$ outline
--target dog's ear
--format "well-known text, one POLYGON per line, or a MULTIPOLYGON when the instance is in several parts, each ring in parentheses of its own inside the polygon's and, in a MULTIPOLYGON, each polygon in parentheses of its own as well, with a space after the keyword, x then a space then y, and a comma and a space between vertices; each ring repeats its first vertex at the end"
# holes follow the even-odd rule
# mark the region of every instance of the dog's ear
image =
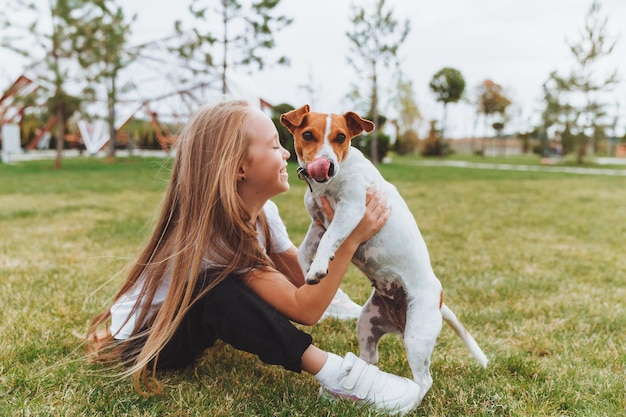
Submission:
POLYGON ((287 128, 293 135, 294 129, 301 125, 307 113, 309 113, 310 109, 309 105, 307 103, 301 107, 285 113, 280 116, 280 120, 281 124, 287 128))
POLYGON ((370 132, 374 129, 375 125, 373 122, 366 119, 361 118, 357 113, 353 112, 346 112, 343 116, 350 131, 352 137, 356 136, 360 134, 364 131, 366 132, 370 132))

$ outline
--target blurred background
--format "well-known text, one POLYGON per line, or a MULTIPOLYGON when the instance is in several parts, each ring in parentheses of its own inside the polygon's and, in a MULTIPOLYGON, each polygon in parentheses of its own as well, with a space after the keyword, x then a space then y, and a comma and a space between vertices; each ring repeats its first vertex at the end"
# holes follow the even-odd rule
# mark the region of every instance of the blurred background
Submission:
MULTIPOLYGON (((447 0, 432 2, 393 0, 291 2, 276 0, 182 0, 174 3, 161 0, 0 0, 0 117, 3 160, 44 151, 56 153, 56 167, 68 150, 113 156, 118 149, 169 151, 183 122, 198 106, 227 98, 242 98, 254 102, 276 118, 280 113, 307 103, 316 111, 342 113, 351 109, 376 122, 378 129, 353 144, 364 149, 374 162, 383 161, 391 152, 443 156, 455 152, 489 156, 534 153, 548 164, 570 154, 580 165, 593 157, 626 157, 626 86, 623 81, 626 52, 622 31, 626 18, 626 3, 622 0, 481 1, 447 0)), ((289 136, 281 129, 282 140, 289 148, 289 136)))

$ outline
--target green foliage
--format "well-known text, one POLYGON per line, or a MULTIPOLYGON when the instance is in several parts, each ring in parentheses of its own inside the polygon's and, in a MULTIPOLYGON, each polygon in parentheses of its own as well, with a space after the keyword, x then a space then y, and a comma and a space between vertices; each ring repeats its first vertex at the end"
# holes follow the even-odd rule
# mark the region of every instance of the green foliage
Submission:
POLYGON ((458 102, 462 97, 465 90, 465 80, 460 71, 456 69, 448 67, 445 67, 434 74, 429 84, 431 90, 435 96, 437 102, 441 102, 445 105, 458 102))
MULTIPOLYGON (((0 27, 15 35, 4 38, 0 45, 28 57, 42 84, 53 86, 46 94, 50 116, 57 117, 56 132, 57 150, 56 167, 60 167, 67 123, 87 98, 91 99, 95 93, 93 84, 104 78, 114 80, 118 70, 124 66, 121 52, 130 28, 125 22, 122 10, 113 0, 92 1, 88 0, 57 0, 44 3, 27 0, 11 3, 9 7, 12 12, 0 15, 0 27), (82 83, 83 92, 71 95, 67 93, 70 85, 74 87, 82 83), (82 67, 91 70, 77 75, 76 70, 82 67), (42 63, 46 69, 42 71, 42 63), (19 20, 13 17, 20 16, 19 20)), ((111 101, 115 101, 115 85, 113 80, 105 89, 111 101)), ((114 120, 114 114, 110 114, 109 121, 114 120)), ((109 106, 112 112, 113 106, 109 106)))
POLYGON ((462 98, 465 88, 465 80, 460 71, 456 69, 448 67, 444 67, 435 74, 429 84, 431 90, 435 96, 436 101, 443 103, 442 132, 442 137, 445 137, 444 133, 445 131, 447 119, 447 105, 451 103, 456 103, 462 98))
POLYGON ((390 149, 390 139, 389 135, 382 133, 379 130, 375 141, 372 140, 373 138, 372 134, 361 135, 356 137, 352 139, 352 145, 361 150, 366 157, 372 156, 372 150, 373 142, 375 142, 377 147, 377 154, 380 159, 381 160, 386 157, 390 149))
POLYGON ((69 120, 69 119, 80 107, 82 101, 81 98, 68 94, 61 89, 56 91, 55 95, 49 97, 47 101, 47 109, 50 114, 55 114, 56 110, 60 107, 62 110, 62 114, 65 121, 69 120))
POLYGON ((354 26, 352 31, 347 33, 351 48, 351 62, 358 61, 363 63, 368 72, 372 71, 371 65, 378 62, 389 64, 396 62, 398 50, 405 40, 410 30, 410 25, 408 20, 399 21, 394 17, 392 9, 387 8, 386 0, 374 0, 363 6, 354 8, 351 20, 354 26))
POLYGON ((409 136, 415 133, 418 129, 418 125, 422 120, 422 116, 416 101, 413 89, 413 83, 401 76, 397 85, 397 96, 392 99, 397 109, 398 116, 395 125, 399 136, 409 136))
POLYGON ((562 133, 567 130, 573 131, 573 137, 577 138, 575 145, 578 163, 582 164, 590 143, 593 151, 597 151, 605 136, 604 130, 615 124, 615 117, 612 122, 606 110, 606 105, 601 94, 609 91, 617 85, 619 81, 617 70, 608 75, 598 75, 598 62, 612 53, 618 38, 612 38, 607 33, 608 18, 601 16, 600 2, 593 1, 585 20, 585 26, 578 41, 567 43, 577 63, 567 76, 560 75, 554 70, 544 85, 544 96, 545 106, 542 116, 545 128, 556 125, 562 133))
MULTIPOLYGON (((88 82, 100 86, 107 98, 107 121, 109 125, 109 153, 112 158, 115 154, 117 143, 117 133, 115 127, 116 116, 115 111, 119 93, 117 83, 118 73, 132 62, 132 58, 124 52, 127 45, 130 32, 130 24, 127 20, 121 7, 113 0, 103 0, 86 5, 79 11, 80 15, 73 20, 84 22, 80 25, 76 25, 76 32, 72 38, 73 48, 76 51, 79 65, 88 70, 88 82)), ((91 94, 96 95, 95 89, 89 89, 91 94)))
POLYGON ((292 105, 285 103, 281 103, 281 104, 274 106, 272 110, 272 115, 271 119, 276 127, 278 132, 281 145, 290 152, 289 162, 290 161, 294 162, 297 161, 297 156, 295 151, 294 144, 293 136, 286 127, 283 126, 280 122, 280 116, 285 113, 295 109, 292 105))
POLYGON ((419 138, 417 133, 413 130, 409 130, 399 135, 396 138, 393 149, 400 155, 412 154, 416 152, 419 146, 419 138))
MULTIPOLYGON (((120 147, 124 145, 141 149, 162 149, 161 145, 154 127, 150 121, 138 118, 133 118, 118 132, 120 138, 126 138, 126 144, 120 140, 118 144, 120 147)), ((183 127, 178 124, 162 124, 169 132, 177 132, 183 127)))
MULTIPOLYGON (((293 20, 277 13, 276 8, 282 0, 224 0, 214 4, 205 0, 192 0, 189 8, 191 16, 197 23, 190 29, 195 39, 177 48, 179 55, 189 61, 190 68, 195 68, 194 72, 203 73, 216 68, 222 79, 222 92, 227 94, 228 68, 243 67, 263 69, 269 59, 268 54, 275 46, 274 34, 290 24, 293 20)), ((177 33, 187 32, 182 21, 176 21, 174 26, 177 33)), ((289 62, 285 56, 280 56, 273 62, 286 66, 289 62)))
POLYGON ((41 126, 45 124, 45 120, 43 120, 42 116, 35 113, 26 113, 23 118, 21 129, 21 147, 25 148, 28 144, 38 133, 41 126))
POLYGON ((389 135, 383 133, 384 127, 388 120, 386 116, 380 114, 375 118, 372 114, 368 114, 363 117, 375 123, 376 129, 369 133, 358 136, 352 139, 351 144, 362 151, 364 155, 372 160, 372 155, 377 155, 380 161, 386 156, 390 149, 390 143, 391 141, 389 135), (374 153, 372 149, 375 142, 376 146, 376 152, 374 153))
MULTIPOLYGON (((361 88, 357 85, 353 85, 352 99, 361 99, 367 112, 371 115, 371 119, 377 124, 372 135, 374 144, 378 138, 377 131, 380 127, 377 122, 379 114, 379 87, 378 82, 382 68, 394 67, 399 62, 398 51, 406 39, 410 30, 408 18, 400 22, 394 17, 392 9, 387 7, 386 0, 372 0, 361 5, 353 7, 350 19, 353 25, 352 30, 346 33, 350 43, 350 52, 347 59, 351 67, 364 74, 363 79, 369 80, 366 97, 362 100, 361 88)), ((370 158, 375 165, 382 156, 377 154, 379 147, 375 145, 371 147, 370 158)))

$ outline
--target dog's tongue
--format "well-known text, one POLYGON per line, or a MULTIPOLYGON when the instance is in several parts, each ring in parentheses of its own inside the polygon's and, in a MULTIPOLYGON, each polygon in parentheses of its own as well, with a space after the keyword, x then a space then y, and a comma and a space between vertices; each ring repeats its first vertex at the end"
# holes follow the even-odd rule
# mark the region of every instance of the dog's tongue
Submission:
POLYGON ((329 174, 330 162, 327 158, 321 157, 314 160, 307 165, 307 170, 309 174, 315 181, 320 182, 324 182, 329 180, 329 174))

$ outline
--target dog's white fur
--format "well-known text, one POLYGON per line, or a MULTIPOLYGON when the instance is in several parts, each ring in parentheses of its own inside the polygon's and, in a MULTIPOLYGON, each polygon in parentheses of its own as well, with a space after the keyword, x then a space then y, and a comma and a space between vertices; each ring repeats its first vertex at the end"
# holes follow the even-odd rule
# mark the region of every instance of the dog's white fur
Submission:
POLYGON ((378 341, 385 333, 398 333, 403 335, 407 356, 415 382, 421 386, 420 401, 431 387, 430 358, 444 319, 465 342, 473 356, 485 367, 488 360, 473 338, 443 301, 442 286, 432 269, 427 248, 413 216, 405 202, 395 187, 385 180, 372 163, 357 149, 350 146, 350 139, 375 126, 351 111, 343 115, 312 113, 306 105, 281 116, 281 123, 287 127, 294 136, 294 143, 301 171, 310 186, 305 195, 305 205, 313 220, 297 254, 308 284, 315 284, 327 274, 329 261, 333 259, 336 250, 358 224, 364 214, 367 187, 373 183, 387 197, 391 212, 389 219, 379 232, 360 246, 353 258, 353 262, 372 282, 374 290, 363 308, 357 327, 361 358, 370 363, 378 363, 378 341), (331 223, 322 210, 320 196, 326 196, 334 211, 334 217, 331 223), (307 171, 312 171, 314 175, 307 177, 307 171), (323 224, 317 224, 315 219, 320 219, 323 224))

